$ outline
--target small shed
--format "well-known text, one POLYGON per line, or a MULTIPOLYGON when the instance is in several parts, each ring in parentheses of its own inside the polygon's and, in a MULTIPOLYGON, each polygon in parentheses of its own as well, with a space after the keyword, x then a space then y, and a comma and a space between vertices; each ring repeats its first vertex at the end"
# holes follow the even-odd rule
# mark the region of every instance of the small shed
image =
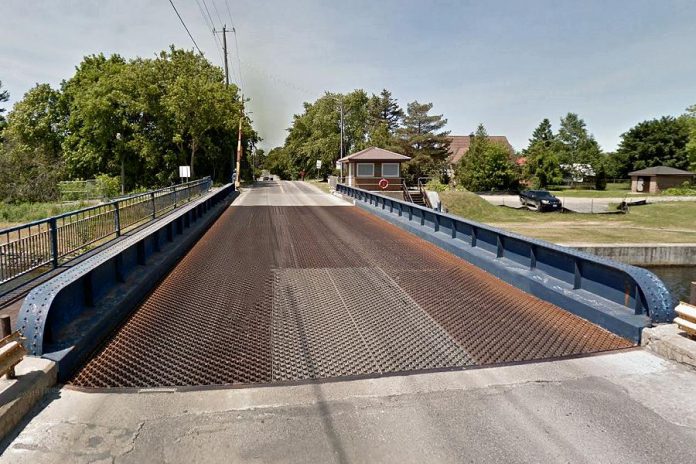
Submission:
POLYGON ((631 191, 635 193, 658 193, 668 188, 681 186, 684 182, 693 180, 695 173, 665 166, 658 166, 632 172, 628 173, 631 178, 631 191))
POLYGON ((401 164, 408 161, 410 157, 376 147, 370 147, 337 160, 341 165, 345 183, 350 186, 372 191, 398 191, 402 189, 401 164))

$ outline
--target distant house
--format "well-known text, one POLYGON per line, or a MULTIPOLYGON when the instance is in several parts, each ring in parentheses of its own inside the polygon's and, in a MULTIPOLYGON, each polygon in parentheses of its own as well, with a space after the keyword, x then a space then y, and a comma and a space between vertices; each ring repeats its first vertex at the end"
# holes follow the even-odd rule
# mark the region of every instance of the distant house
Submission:
POLYGON ((631 191, 637 193, 657 193, 668 188, 681 186, 684 182, 694 180, 695 173, 665 166, 658 166, 632 172, 628 173, 631 178, 631 191))
POLYGON ((371 147, 344 157, 338 160, 341 165, 342 174, 345 178, 347 185, 371 191, 398 191, 402 190, 401 163, 408 161, 410 157, 376 147, 371 147))
MULTIPOLYGON (((449 136, 450 142, 447 173, 451 177, 453 177, 456 169, 456 165, 464 158, 469 151, 473 135, 468 135, 466 136, 449 136)), ((508 149, 511 157, 514 157, 514 149, 505 136, 488 136, 488 140, 494 143, 500 144, 508 149)))
POLYGON ((565 175, 567 182, 578 183, 590 182, 594 181, 596 174, 591 164, 575 163, 571 164, 562 164, 559 166, 565 175))
MULTIPOLYGON (((450 136, 450 153, 448 159, 448 164, 453 167, 464 157, 469 150, 473 136, 471 134, 466 136, 450 136)), ((514 150, 506 136, 488 136, 489 141, 505 146, 509 151, 512 157, 514 154, 514 150)))

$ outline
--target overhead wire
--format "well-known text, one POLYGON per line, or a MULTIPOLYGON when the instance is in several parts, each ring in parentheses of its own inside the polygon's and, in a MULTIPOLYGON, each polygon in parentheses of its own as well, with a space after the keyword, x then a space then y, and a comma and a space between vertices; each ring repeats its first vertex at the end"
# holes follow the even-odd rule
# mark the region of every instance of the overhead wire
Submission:
POLYGON ((191 39, 195 47, 202 56, 204 54, 203 53, 199 47, 190 31, 186 25, 182 17, 173 2, 173 0, 169 0, 169 2, 174 10, 180 21, 183 26, 191 39))
POLYGON ((204 0, 203 1, 203 5, 201 4, 201 0, 195 0, 202 17, 203 17, 206 27, 206 28, 210 30, 213 36, 215 44, 216 51, 218 56, 220 60, 220 64, 224 69, 224 48, 220 42, 219 38, 217 37, 215 24, 204 0))

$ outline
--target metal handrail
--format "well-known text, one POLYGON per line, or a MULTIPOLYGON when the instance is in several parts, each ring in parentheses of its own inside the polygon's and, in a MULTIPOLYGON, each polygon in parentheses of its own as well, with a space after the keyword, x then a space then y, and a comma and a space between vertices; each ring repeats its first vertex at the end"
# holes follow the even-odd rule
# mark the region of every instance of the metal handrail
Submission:
POLYGON ((424 201, 425 206, 429 208, 433 208, 433 207, 427 194, 423 180, 428 180, 429 182, 430 178, 421 177, 417 179, 417 184, 420 192, 424 201))
POLYGON ((402 184, 401 182, 403 192, 404 192, 405 197, 409 202, 413 203, 413 200, 409 190, 405 182, 405 180, 402 180, 402 184))
POLYGON ((57 267, 61 264, 75 258, 88 251, 95 245, 107 242, 120 236, 124 231, 148 222, 173 210, 210 189, 212 182, 210 176, 199 180, 125 197, 109 202, 0 230, 0 295, 12 290, 9 283, 23 276, 38 277, 57 267))

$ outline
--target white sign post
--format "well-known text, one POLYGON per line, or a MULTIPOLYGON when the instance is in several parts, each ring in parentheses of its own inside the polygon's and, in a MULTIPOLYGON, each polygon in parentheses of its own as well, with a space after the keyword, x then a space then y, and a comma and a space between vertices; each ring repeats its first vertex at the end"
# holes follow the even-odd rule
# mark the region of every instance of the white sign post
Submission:
POLYGON ((317 170, 321 169, 322 163, 322 161, 321 160, 317 160, 316 163, 316 168, 317 170))
POLYGON ((191 176, 190 172, 190 166, 179 166, 179 174, 180 178, 184 179, 184 178, 188 180, 191 176))

